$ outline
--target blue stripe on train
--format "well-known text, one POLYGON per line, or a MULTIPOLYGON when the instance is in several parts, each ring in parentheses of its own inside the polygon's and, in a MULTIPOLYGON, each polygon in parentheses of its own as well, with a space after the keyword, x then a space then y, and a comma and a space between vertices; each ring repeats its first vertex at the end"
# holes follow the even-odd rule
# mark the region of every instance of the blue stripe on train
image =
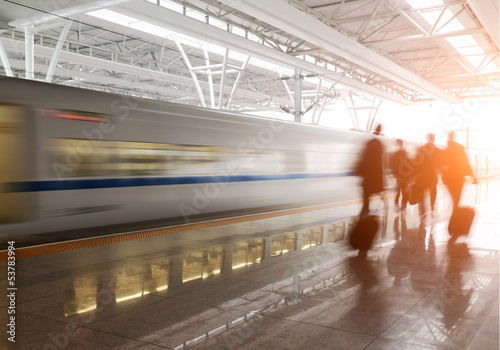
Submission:
POLYGON ((98 179, 62 180, 15 182, 5 183, 3 187, 3 192, 32 192, 89 189, 114 188, 129 187, 152 186, 175 185, 210 183, 242 182, 255 181, 301 179, 354 176, 350 171, 343 173, 310 173, 255 175, 223 175, 168 177, 152 177, 130 178, 98 179))

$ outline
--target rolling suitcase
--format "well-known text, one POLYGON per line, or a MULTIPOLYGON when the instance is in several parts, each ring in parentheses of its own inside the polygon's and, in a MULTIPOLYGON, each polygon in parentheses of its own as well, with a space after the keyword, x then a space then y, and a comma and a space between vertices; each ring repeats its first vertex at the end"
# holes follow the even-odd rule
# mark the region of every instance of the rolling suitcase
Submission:
POLYGON ((350 244, 354 249, 367 250, 372 246, 373 241, 378 229, 378 217, 374 215, 369 215, 371 216, 361 217, 359 221, 351 233, 350 238, 350 244))
POLYGON ((475 216, 475 212, 473 208, 467 207, 458 207, 453 210, 453 212, 449 222, 448 231, 450 235, 455 237, 463 235, 468 235, 474 218, 475 216))

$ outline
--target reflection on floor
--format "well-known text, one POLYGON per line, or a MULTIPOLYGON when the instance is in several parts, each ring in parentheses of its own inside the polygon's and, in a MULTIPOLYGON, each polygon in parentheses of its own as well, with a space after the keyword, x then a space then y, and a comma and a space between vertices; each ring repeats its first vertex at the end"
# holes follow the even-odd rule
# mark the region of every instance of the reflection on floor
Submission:
MULTIPOLYGON (((460 239, 454 246, 448 246, 447 221, 450 215, 446 193, 440 192, 436 213, 420 218, 416 206, 411 206, 403 213, 395 211, 391 200, 372 202, 373 212, 379 214, 381 224, 374 247, 363 260, 347 244, 350 230, 356 222, 360 206, 350 206, 201 230, 19 260, 16 266, 17 288, 15 302, 16 319, 15 344, 8 341, 9 333, 2 331, 0 337, 2 348, 23 349, 372 349, 499 349, 499 244, 500 224, 497 214, 499 201, 492 193, 498 189, 499 183, 490 183, 466 192, 465 202, 477 208, 476 219, 469 237, 460 239)), ((9 323, 9 298, 0 298, 0 325, 9 323)), ((7 290, 7 265, 2 263, 1 289, 7 290)))

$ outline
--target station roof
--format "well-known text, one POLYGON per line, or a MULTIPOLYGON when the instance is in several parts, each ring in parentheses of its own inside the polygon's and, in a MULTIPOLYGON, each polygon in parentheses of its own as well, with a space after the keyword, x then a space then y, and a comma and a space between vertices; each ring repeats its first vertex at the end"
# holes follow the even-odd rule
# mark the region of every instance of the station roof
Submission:
POLYGON ((229 0, 71 0, 55 1, 5 0, 0 5, 0 74, 196 105, 242 111, 291 111, 294 107, 294 91, 300 82, 302 113, 357 96, 369 96, 374 99, 393 101, 407 105, 436 100, 454 102, 469 98, 499 96, 499 0, 229 0))

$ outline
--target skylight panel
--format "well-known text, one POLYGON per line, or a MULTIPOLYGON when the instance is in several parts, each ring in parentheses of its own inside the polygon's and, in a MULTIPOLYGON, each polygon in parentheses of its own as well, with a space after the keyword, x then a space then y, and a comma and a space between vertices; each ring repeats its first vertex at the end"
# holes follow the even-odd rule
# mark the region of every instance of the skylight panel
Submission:
POLYGON ((495 63, 491 61, 491 57, 487 57, 487 55, 480 55, 476 56, 472 56, 466 57, 467 60, 477 69, 478 69, 477 73, 484 74, 494 73, 498 73, 498 68, 495 63))
POLYGON ((206 23, 206 16, 204 13, 197 11, 193 9, 186 8, 186 16, 197 20, 201 22, 206 23))
POLYGON ((175 34, 175 32, 169 30, 150 23, 142 21, 137 21, 139 22, 133 23, 129 26, 132 28, 137 29, 150 34, 156 35, 160 37, 166 37, 175 34))
MULTIPOLYGON (((184 6, 178 3, 175 3, 171 1, 164 0, 160 0, 160 6, 167 8, 171 10, 179 13, 183 13, 184 9, 184 6)), ((152 2, 156 2, 156 0, 152 0, 152 2)))
POLYGON ((475 39, 470 35, 461 35, 463 36, 448 37, 446 40, 452 45, 456 48, 458 49, 462 47, 467 47, 478 46, 478 45, 475 39))
POLYGON ((210 16, 209 19, 209 24, 220 29, 225 30, 227 29, 227 23, 218 19, 218 18, 210 16))
POLYGON ((231 31, 232 33, 242 37, 246 37, 245 36, 246 33, 244 29, 234 26, 231 29, 231 31))
POLYGON ((487 55, 481 55, 479 56, 472 56, 466 57, 467 60, 476 68, 477 68, 483 63, 486 56, 487 55))
POLYGON ((474 46, 470 47, 460 47, 456 49, 464 56, 468 56, 484 54, 484 50, 481 47, 477 46, 474 46))
POLYGON ((484 54, 484 50, 480 47, 474 38, 470 35, 463 35, 465 36, 450 37, 446 39, 451 45, 455 47, 458 52, 463 56, 477 69, 483 61, 485 56, 480 54, 484 54), (476 56, 470 56, 474 54, 476 56))
POLYGON ((431 10, 425 10, 418 12, 431 26, 435 25, 438 20, 435 31, 440 33, 444 32, 448 32, 465 29, 464 27, 457 18, 453 18, 454 16, 452 12, 449 9, 445 10, 443 14, 441 14, 441 9, 435 9, 431 10))
POLYGON ((434 6, 438 6, 443 5, 443 1, 441 0, 406 0, 407 3, 414 8, 430 7, 434 6))
POLYGON ((117 24, 142 31, 151 34, 165 38, 164 37, 175 34, 175 32, 169 30, 153 24, 143 21, 137 19, 132 17, 120 14, 116 12, 105 9, 99 10, 86 13, 88 15, 104 20, 117 24))
MULTIPOLYGON (((476 55, 480 54, 484 54, 484 50, 479 46, 474 38, 470 35, 466 35, 462 36, 445 38, 453 46, 454 46, 459 53, 464 56, 476 55)), ((466 57, 471 63, 476 61, 476 59, 471 57, 466 57)), ((477 68, 477 65, 473 65, 477 68)))
MULTIPOLYGON (((438 32, 456 31, 465 29, 465 27, 459 22, 458 18, 454 18, 441 29, 438 32)), ((442 23, 446 23, 453 15, 451 11, 450 10, 446 10, 444 15, 440 22, 442 23), (449 18, 445 20, 444 18, 449 18)), ((439 25, 436 27, 439 29, 439 25)))
MULTIPOLYGON (((184 6, 180 4, 171 1, 165 0, 160 0, 159 5, 166 8, 179 13, 183 13, 184 9, 184 6)), ((156 4, 158 4, 158 0, 146 0, 149 2, 156 4)))
POLYGON ((309 55, 305 55, 305 61, 311 63, 313 63, 313 65, 316 61, 315 57, 309 55))
POLYGON ((443 12, 439 7, 443 5, 443 0, 405 0, 409 4, 414 8, 422 9, 417 12, 433 27, 437 21, 439 21, 436 26, 436 29, 440 29, 440 25, 447 24, 438 32, 445 31, 452 31, 464 29, 464 27, 457 18, 453 19, 454 15, 453 12, 447 9, 443 12), (425 8, 429 7, 429 9, 425 8))
POLYGON ((484 67, 485 68, 480 69, 480 71, 479 72, 483 74, 493 73, 497 73, 498 75, 498 68, 495 64, 494 62, 491 62, 484 67))
MULTIPOLYGON (((425 19, 427 23, 435 28, 435 32, 443 33, 456 31, 466 29, 457 18, 453 18, 454 14, 447 8, 444 12, 439 8, 433 8, 425 9, 425 7, 442 6, 444 2, 441 0, 406 0, 406 2, 414 8, 420 8, 419 14, 425 19)), ((477 69, 483 63, 485 56, 484 51, 474 38, 470 35, 464 35, 445 38, 455 49, 477 69)), ((491 65, 487 65, 489 71, 491 65)))
POLYGON ((248 39, 253 41, 256 42, 260 42, 261 40, 258 36, 250 32, 248 34, 248 39))
MULTIPOLYGON (((182 44, 194 47, 202 48, 206 47, 209 52, 223 56, 225 53, 226 49, 218 45, 207 43, 198 39, 175 32, 159 26, 108 10, 107 9, 89 12, 86 14, 94 17, 141 31, 150 34, 158 36, 163 38, 175 36, 182 44)), ((275 70, 277 66, 271 63, 260 60, 255 58, 251 58, 251 63, 270 70, 275 70)), ((229 54, 229 58, 242 62, 246 61, 248 56, 230 49, 229 54)), ((233 27, 233 31, 244 37, 246 32, 240 28, 233 27)), ((286 74, 291 74, 292 71, 286 70, 286 74)))
POLYGON ((94 11, 86 13, 88 15, 101 19, 125 26, 129 27, 131 23, 137 22, 140 21, 136 19, 125 15, 123 15, 113 11, 105 9, 101 9, 101 10, 94 11))

